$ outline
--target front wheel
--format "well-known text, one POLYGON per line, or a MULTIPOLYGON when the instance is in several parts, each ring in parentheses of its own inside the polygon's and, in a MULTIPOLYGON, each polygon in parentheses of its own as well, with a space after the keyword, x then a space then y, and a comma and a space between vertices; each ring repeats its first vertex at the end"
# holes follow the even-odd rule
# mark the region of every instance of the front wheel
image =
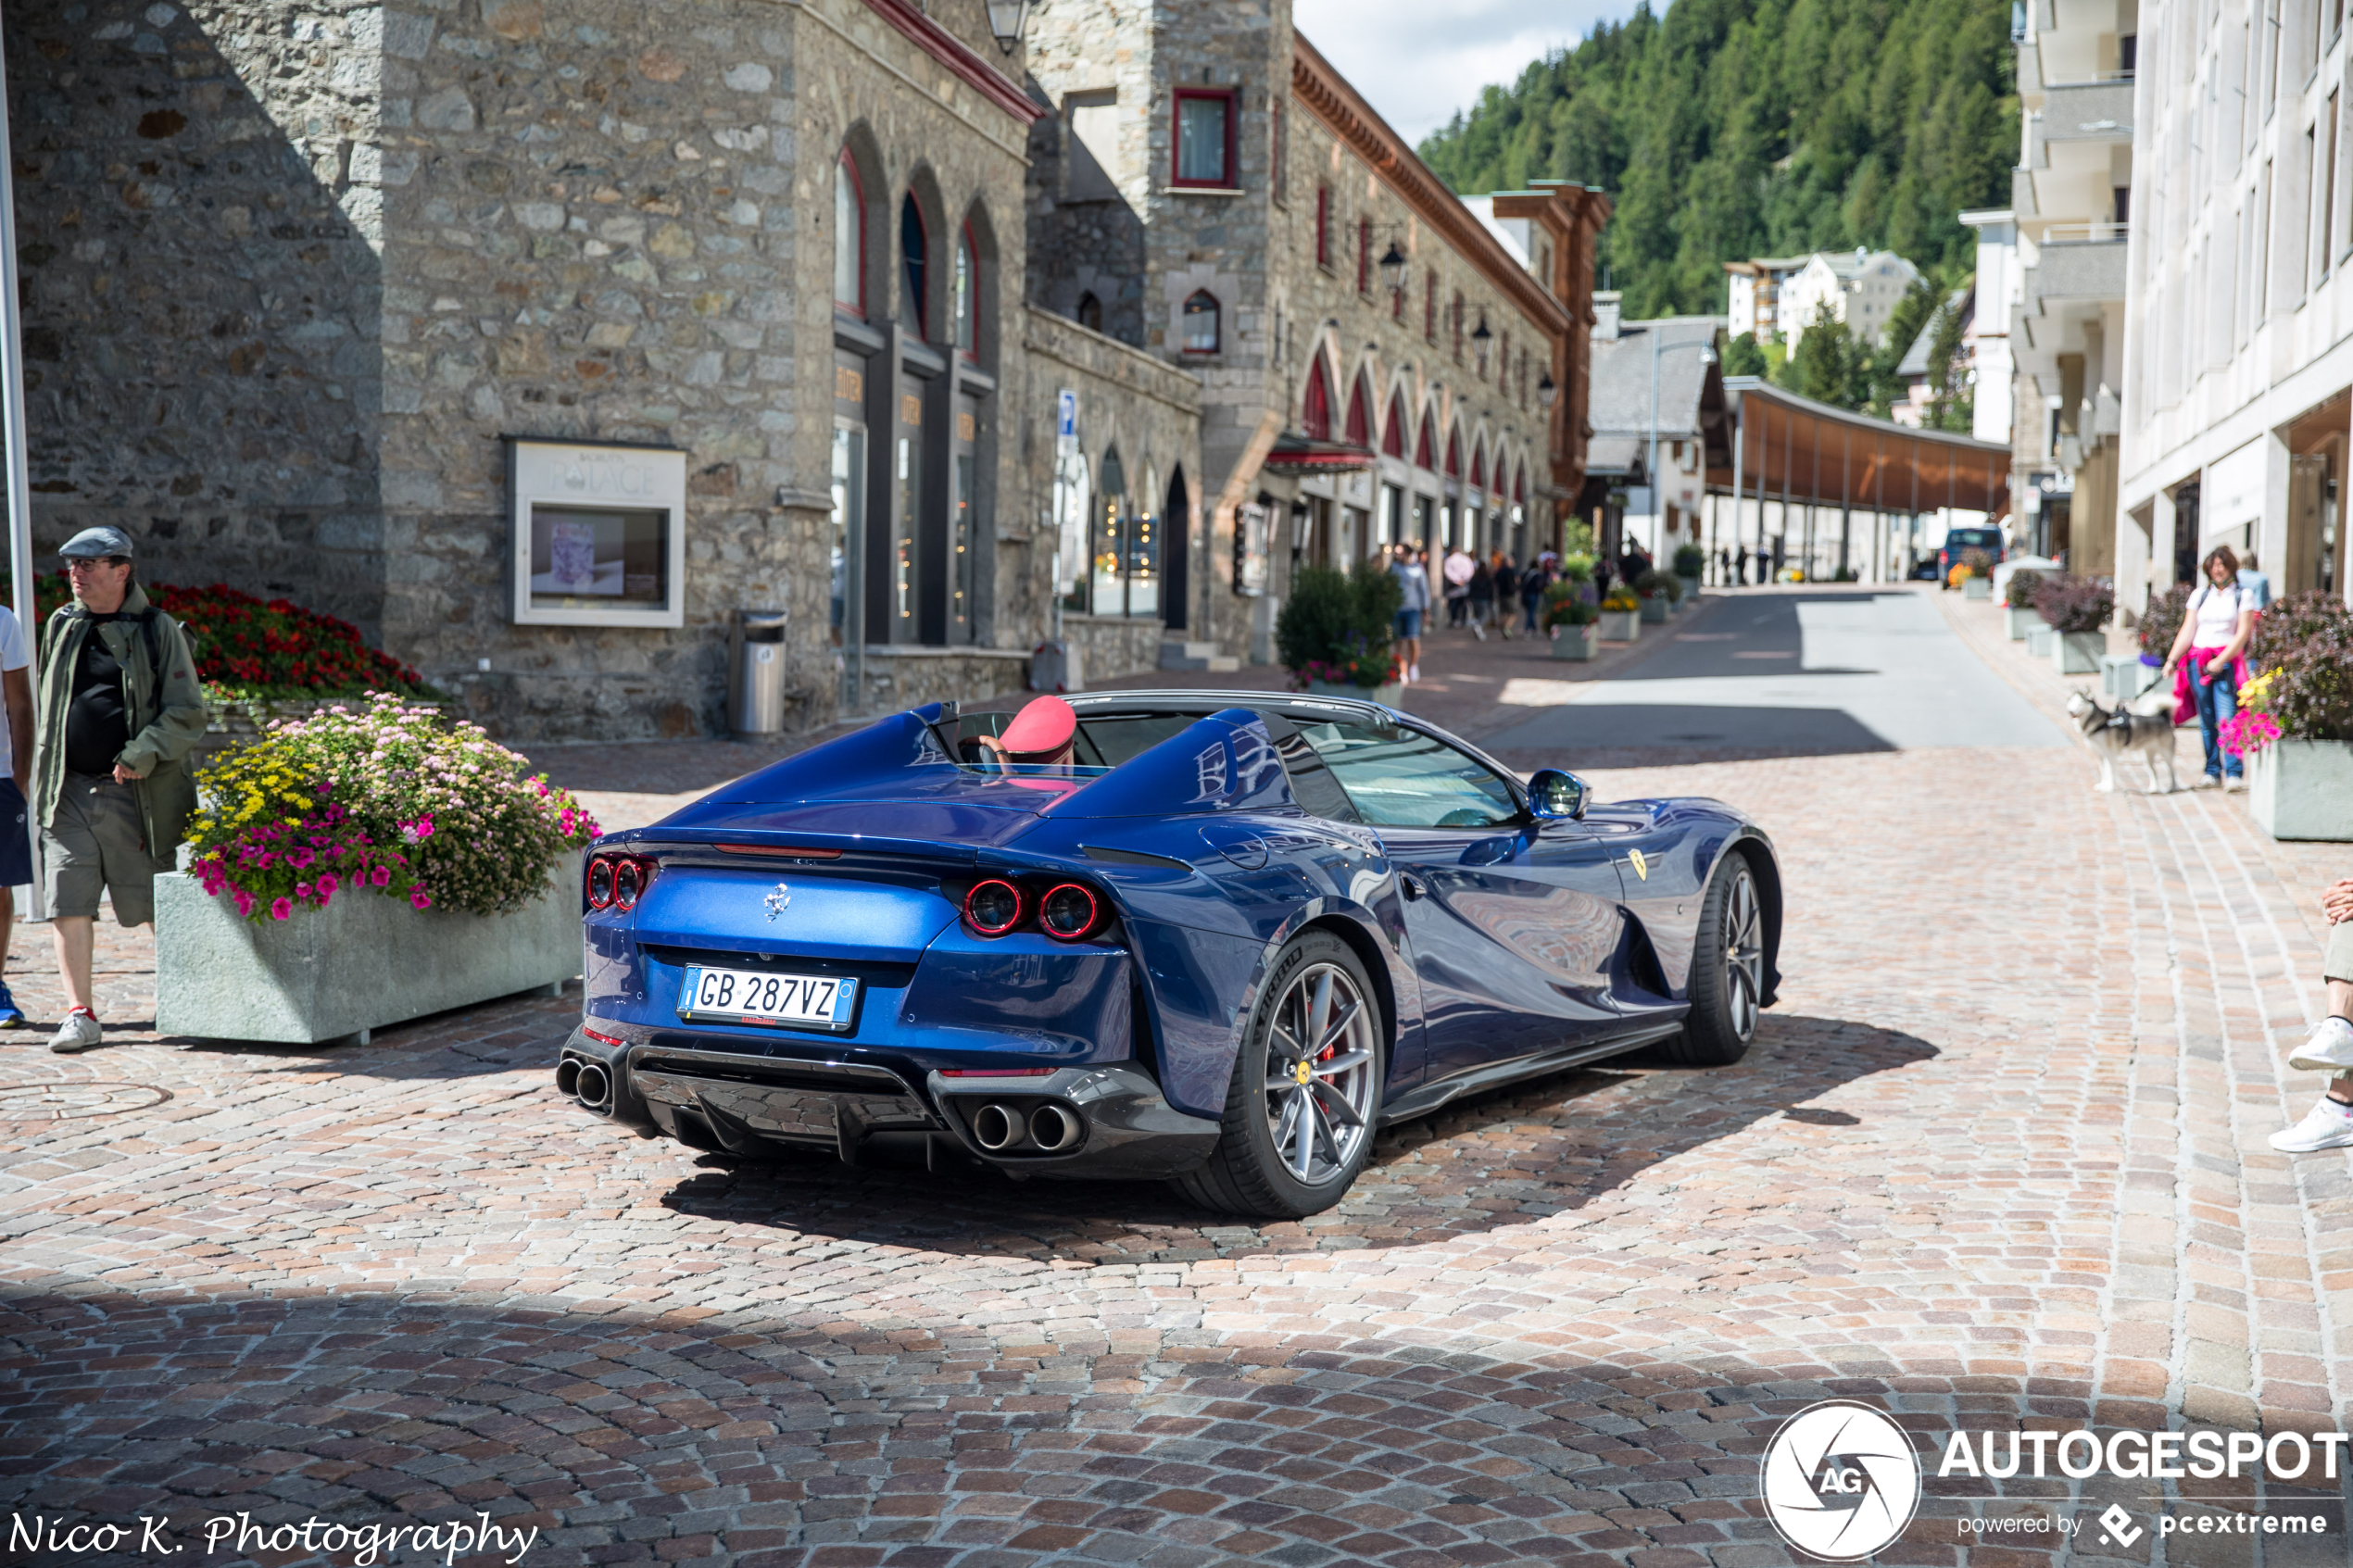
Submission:
POLYGON ((1251 1015, 1229 1088, 1220 1138, 1205 1165, 1176 1183, 1183 1195, 1205 1207, 1254 1219, 1296 1219, 1327 1209, 1342 1198, 1369 1158, 1383 1082, 1385 1028, 1366 974, 1350 947, 1329 933, 1312 930, 1293 939, 1278 955, 1251 1015))
POLYGON ((1745 857, 1736 850, 1727 855, 1709 884, 1702 907, 1688 992, 1690 1007, 1682 1034, 1667 1044, 1666 1055, 1680 1065, 1725 1066, 1742 1060, 1754 1036, 1763 999, 1764 931, 1762 902, 1754 872, 1745 857))

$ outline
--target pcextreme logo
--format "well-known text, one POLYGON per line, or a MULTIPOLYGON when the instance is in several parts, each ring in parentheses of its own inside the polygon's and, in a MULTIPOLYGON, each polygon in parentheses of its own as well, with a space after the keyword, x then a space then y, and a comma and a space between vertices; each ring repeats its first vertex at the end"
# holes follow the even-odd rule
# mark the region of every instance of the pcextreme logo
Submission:
POLYGON ((1810 1406, 1789 1418, 1774 1434, 1762 1461, 1759 1485, 1769 1519, 1786 1541, 1799 1551, 1829 1562, 1855 1562, 1871 1556, 1896 1539, 1912 1518, 1921 1494, 1921 1469, 1906 1434, 1881 1411, 1851 1400, 1828 1400, 1810 1406))

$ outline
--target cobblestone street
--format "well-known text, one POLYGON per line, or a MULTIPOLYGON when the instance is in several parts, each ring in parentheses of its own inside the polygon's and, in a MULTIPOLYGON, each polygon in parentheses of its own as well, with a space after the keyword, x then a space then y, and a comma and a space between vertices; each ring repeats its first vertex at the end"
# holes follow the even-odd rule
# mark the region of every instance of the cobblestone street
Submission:
MULTIPOLYGON (((1762 1512, 1756 1458, 1784 1415, 1832 1395, 1883 1404, 1929 1438, 1927 1502, 1888 1562, 2344 1563, 2345 1483, 1983 1482, 1933 1474, 1950 1430, 2200 1424, 2263 1433, 2336 1427, 2353 1388, 2353 1159, 2275 1154, 2264 1140, 2319 1089, 2284 1061, 2321 1006, 2319 890, 2343 847, 2275 845, 2251 829, 2241 796, 2095 794, 2095 765, 2062 722, 2067 684, 2001 638, 1993 608, 1928 592, 1809 590, 1720 596, 1593 671, 1545 659, 1541 646, 1437 640, 1413 705, 1530 765, 1579 766, 1605 796, 1712 794, 1755 812, 1776 837, 1789 887, 1782 996, 1739 1067, 1696 1072, 1620 1061, 1474 1099, 1388 1133, 1348 1201, 1302 1223, 1252 1225, 1208 1217, 1154 1186, 1060 1186, 808 1161, 741 1168, 595 1121, 555 1092, 548 1071, 579 998, 515 999, 380 1034, 366 1048, 245 1047, 157 1039, 145 939, 101 943, 107 1047, 57 1058, 28 1029, 0 1049, 0 1490, 19 1515, 104 1524, 167 1514, 183 1562, 319 1561, 300 1549, 204 1552, 203 1520, 473 1521, 540 1532, 524 1562, 991 1565, 1044 1562, 1480 1564, 1529 1562, 1736 1568, 1796 1561, 1762 1512), (1742 709, 1767 680, 1848 681, 1877 643, 1822 640, 1856 614, 1904 646, 1837 722, 1773 722, 1759 735, 1661 711, 1742 709), (2161 1484, 2176 1513, 2265 1507, 2326 1514, 2323 1538, 2099 1535, 2093 1517, 2113 1501, 2151 1526, 2161 1484), (2076 1528, 1970 1537, 1965 1518, 2029 1512, 2076 1528)), ((670 748, 680 776, 554 757, 616 822, 725 775, 724 758, 670 748)), ((60 1010, 44 930, 19 928, 10 967, 36 1020, 60 1010)), ((154 1562, 124 1548, 12 1561, 154 1562)))

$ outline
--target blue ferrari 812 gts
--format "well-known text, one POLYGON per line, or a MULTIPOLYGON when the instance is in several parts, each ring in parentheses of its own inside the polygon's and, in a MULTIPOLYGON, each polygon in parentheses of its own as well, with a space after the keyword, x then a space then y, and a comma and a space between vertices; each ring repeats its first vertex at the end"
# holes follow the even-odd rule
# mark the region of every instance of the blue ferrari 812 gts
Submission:
POLYGON ((1649 1047, 1681 1064, 1723 1065, 1740 1059, 1776 988, 1781 884, 1768 836, 1738 809, 1701 797, 1597 802, 1573 773, 1544 768, 1525 780, 1470 745, 1409 714, 1361 700, 1263 693, 1159 691, 1036 698, 1014 711, 937 704, 894 716, 727 784, 655 825, 608 835, 591 847, 585 872, 585 1018, 560 1051, 558 1086, 589 1110, 712 1153, 749 1159, 814 1147, 853 1162, 886 1152, 967 1172, 975 1161, 1012 1175, 1164 1180, 1214 1210, 1260 1218, 1299 1217, 1334 1205, 1367 1162, 1377 1129, 1489 1087, 1649 1047))

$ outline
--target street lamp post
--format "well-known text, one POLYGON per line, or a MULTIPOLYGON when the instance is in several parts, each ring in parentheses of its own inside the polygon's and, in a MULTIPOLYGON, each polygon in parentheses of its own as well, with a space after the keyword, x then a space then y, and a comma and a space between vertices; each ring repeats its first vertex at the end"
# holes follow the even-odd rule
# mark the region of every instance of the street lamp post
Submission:
POLYGON ((1660 371, 1662 354, 1695 347, 1699 352, 1703 368, 1717 362, 1711 340, 1700 339, 1662 347, 1656 322, 1649 327, 1652 350, 1652 375, 1648 472, 1655 537, 1663 531, 1664 503, 1658 470, 1660 371))

